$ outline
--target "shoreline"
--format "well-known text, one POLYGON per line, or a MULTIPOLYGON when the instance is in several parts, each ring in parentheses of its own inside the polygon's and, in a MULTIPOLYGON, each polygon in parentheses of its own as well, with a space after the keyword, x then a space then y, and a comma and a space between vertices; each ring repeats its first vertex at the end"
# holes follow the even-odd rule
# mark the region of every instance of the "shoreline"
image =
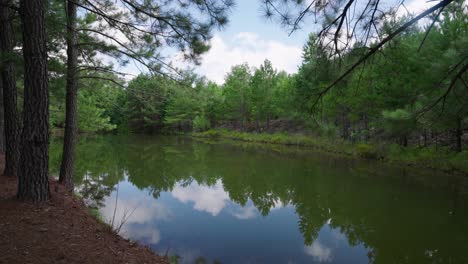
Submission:
POLYGON ((169 263, 167 257, 159 256, 147 247, 124 238, 109 229, 106 224, 101 222, 92 215, 82 200, 68 193, 54 180, 50 179, 51 198, 48 202, 37 204, 16 201, 15 196, 17 182, 16 178, 0 176, 0 228, 0 251, 4 253, 0 255, 0 263, 136 263, 169 263))
POLYGON ((394 144, 385 144, 377 145, 370 143, 353 143, 345 141, 341 139, 336 139, 332 142, 330 139, 318 138, 310 136, 300 135, 290 135, 283 133, 277 133, 273 134, 242 132, 227 130, 218 130, 214 129, 203 132, 195 132, 187 134, 191 137, 196 138, 204 138, 214 140, 225 139, 265 145, 278 145, 298 147, 325 152, 331 154, 343 156, 354 159, 378 161, 384 163, 392 165, 435 170, 449 174, 459 174, 468 177, 468 150, 459 153, 451 152, 446 149, 441 147, 437 150, 433 147, 424 148, 412 147, 401 147, 394 144))

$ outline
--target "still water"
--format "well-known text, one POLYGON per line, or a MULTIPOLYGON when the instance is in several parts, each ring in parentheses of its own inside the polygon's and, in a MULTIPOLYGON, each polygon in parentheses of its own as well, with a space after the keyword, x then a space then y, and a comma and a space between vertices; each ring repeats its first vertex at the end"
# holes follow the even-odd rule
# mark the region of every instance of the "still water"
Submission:
MULTIPOLYGON (((82 138, 77 149, 76 180, 77 188, 89 205, 98 208, 105 220, 117 226, 124 220, 120 233, 124 236, 147 245, 161 255, 167 254, 179 263, 468 263, 468 178, 434 174, 426 171, 395 168, 376 162, 354 161, 287 147, 271 147, 223 142, 203 142, 184 137, 104 136, 93 138, 82 138)), ((51 143, 51 173, 58 173, 61 147, 59 141, 51 143)))

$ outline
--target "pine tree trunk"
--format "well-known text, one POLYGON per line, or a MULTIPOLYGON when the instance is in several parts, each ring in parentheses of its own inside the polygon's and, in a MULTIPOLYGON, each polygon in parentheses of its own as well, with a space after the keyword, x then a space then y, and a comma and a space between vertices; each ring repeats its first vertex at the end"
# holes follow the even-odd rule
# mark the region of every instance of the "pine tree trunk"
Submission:
POLYGON ((0 154, 4 154, 5 152, 5 139, 4 134, 5 136, 4 118, 4 114, 3 95, 3 86, 1 74, 0 75, 0 154))
POLYGON ((364 121, 364 126, 365 132, 364 137, 364 141, 368 142, 370 138, 369 123, 369 118, 367 112, 365 112, 363 117, 364 121))
POLYGON ((59 179, 60 183, 64 184, 69 191, 73 191, 74 162, 77 136, 77 90, 78 86, 77 79, 77 73, 78 55, 76 45, 77 45, 76 24, 77 9, 73 1, 67 1, 67 51, 67 60, 66 107, 65 134, 64 139, 62 160, 59 179))
POLYGON ((42 201, 49 200, 48 161, 49 129, 48 120, 48 87, 47 64, 46 38, 45 25, 45 0, 21 0, 20 5, 23 30, 24 81, 24 92, 23 125, 21 140, 21 151, 18 174, 18 187, 17 198, 21 200, 42 201))
POLYGON ((401 145, 405 147, 409 146, 408 145, 408 139, 407 135, 403 135, 401 138, 401 145))
MULTIPOLYGON (((15 74, 15 67, 13 59, 13 49, 14 37, 11 18, 11 9, 2 7, 0 10, 0 48, 5 57, 2 68, 3 97, 4 113, 5 135, 6 146, 5 153, 5 168, 4 175, 9 176, 17 176, 19 156, 19 123, 17 105, 17 96, 15 74)), ((9 0, 2 0, 2 6, 8 4, 9 0)))
POLYGON ((462 139, 463 133, 462 120, 459 116, 456 121, 457 123, 456 134, 456 138, 455 151, 460 152, 462 151, 462 139))
POLYGON ((350 132, 349 134, 350 126, 350 122, 347 114, 346 109, 343 109, 342 116, 342 127, 343 125, 342 135, 343 139, 348 140, 350 137, 350 132))
POLYGON ((423 131, 424 145, 424 147, 427 147, 428 143, 427 145, 427 131, 425 128, 423 131))

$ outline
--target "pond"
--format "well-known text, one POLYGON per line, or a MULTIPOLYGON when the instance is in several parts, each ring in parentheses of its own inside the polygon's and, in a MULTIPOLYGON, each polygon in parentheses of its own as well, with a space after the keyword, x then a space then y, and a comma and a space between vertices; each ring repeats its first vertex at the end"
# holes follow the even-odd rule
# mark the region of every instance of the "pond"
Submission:
MULTIPOLYGON (((97 208, 106 222, 113 222, 116 228, 123 221, 120 231, 121 235, 146 245, 161 255, 168 254, 176 263, 468 263, 468 179, 420 170, 388 166, 382 163, 351 160, 291 147, 267 146, 228 142, 204 142, 186 137, 132 136, 103 136, 81 139, 77 148, 76 177, 77 189, 89 205, 97 208)), ((52 141, 51 146, 50 166, 52 174, 58 174, 61 147, 59 141, 52 141)))

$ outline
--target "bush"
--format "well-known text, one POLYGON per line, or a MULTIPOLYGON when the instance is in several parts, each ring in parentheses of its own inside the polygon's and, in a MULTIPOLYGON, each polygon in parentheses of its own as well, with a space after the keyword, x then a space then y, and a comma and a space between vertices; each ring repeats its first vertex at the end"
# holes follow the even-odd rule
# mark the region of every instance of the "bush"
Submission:
POLYGON ((210 130, 206 131, 202 133, 198 133, 194 134, 196 136, 210 138, 217 138, 221 137, 221 133, 219 131, 213 130, 210 130))
POLYGON ((193 121, 193 130, 197 132, 202 132, 207 130, 210 129, 210 123, 208 119, 204 116, 199 116, 196 116, 193 121))
POLYGON ((468 173, 468 152, 467 150, 457 153, 457 154, 449 160, 450 165, 454 168, 463 172, 468 173))
POLYGON ((376 149, 376 148, 369 144, 363 143, 361 143, 356 145, 356 151, 358 156, 367 159, 379 159, 381 156, 376 149))

